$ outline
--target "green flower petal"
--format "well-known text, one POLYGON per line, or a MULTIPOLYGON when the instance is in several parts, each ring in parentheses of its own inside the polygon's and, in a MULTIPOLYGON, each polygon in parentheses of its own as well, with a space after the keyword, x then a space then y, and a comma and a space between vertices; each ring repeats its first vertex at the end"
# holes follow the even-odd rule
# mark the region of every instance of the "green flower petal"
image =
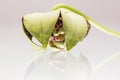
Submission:
POLYGON ((65 42, 67 50, 69 50, 75 46, 79 41, 83 40, 83 39, 86 35, 88 29, 88 25, 86 20, 84 20, 86 19, 81 16, 72 12, 65 9, 61 9, 62 20, 63 22, 63 26, 65 34, 65 42))
MULTIPOLYGON (((46 48, 49 41, 49 39, 51 35, 57 20, 60 12, 59 10, 55 10, 57 11, 53 11, 46 13, 35 13, 26 15, 23 17, 23 21, 24 29, 29 32, 29 34, 33 36, 42 44, 42 48, 46 48)), ((27 36, 29 35, 27 34, 26 34, 27 36)))

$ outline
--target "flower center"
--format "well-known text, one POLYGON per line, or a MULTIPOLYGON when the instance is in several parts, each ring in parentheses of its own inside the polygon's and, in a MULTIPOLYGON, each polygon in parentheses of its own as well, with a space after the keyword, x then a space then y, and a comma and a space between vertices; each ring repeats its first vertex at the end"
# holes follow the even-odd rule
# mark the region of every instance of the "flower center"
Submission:
POLYGON ((59 48, 61 49, 64 48, 65 35, 64 32, 62 19, 61 12, 60 14, 57 21, 51 36, 50 39, 49 45, 52 47, 59 48))

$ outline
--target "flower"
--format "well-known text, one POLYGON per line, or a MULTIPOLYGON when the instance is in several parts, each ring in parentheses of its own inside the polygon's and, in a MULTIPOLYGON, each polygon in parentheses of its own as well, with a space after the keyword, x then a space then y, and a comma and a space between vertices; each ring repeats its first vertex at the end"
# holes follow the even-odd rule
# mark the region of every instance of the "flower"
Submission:
POLYGON ((68 51, 72 49, 78 42, 83 40, 88 33, 90 28, 90 25, 87 20, 83 17, 71 11, 66 9, 60 8, 60 9, 52 11, 45 13, 34 13, 28 14, 24 16, 22 21, 23 25, 23 27, 24 31, 30 40, 32 41, 32 37, 34 37, 41 43, 42 47, 42 48, 46 49, 48 45, 48 43, 51 47, 62 48, 66 48, 68 51))
POLYGON ((90 29, 90 24, 91 24, 95 27, 104 32, 114 36, 120 38, 120 32, 116 31, 115 31, 104 26, 100 24, 91 18, 80 11, 65 4, 57 4, 59 5, 55 5, 52 9, 52 11, 45 13, 33 13, 25 15, 22 19, 23 27, 23 29, 25 33, 28 38, 32 43, 34 45, 40 48, 45 49, 47 48, 48 44, 52 47, 60 49, 65 48, 69 51, 70 50, 79 42, 83 40, 86 36, 88 33, 90 29), (39 46, 32 41, 32 39, 33 37, 37 39, 41 45, 42 46, 39 46))

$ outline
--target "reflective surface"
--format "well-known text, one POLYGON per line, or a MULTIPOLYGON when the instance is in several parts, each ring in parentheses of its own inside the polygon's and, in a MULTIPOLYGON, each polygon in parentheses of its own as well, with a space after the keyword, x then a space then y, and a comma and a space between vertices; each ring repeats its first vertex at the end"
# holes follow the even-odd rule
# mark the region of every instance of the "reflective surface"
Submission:
POLYGON ((120 63, 119 64, 120 60, 120 52, 118 53, 117 53, 109 57, 102 61, 97 65, 93 71, 92 75, 91 75, 89 80, 119 80, 120 78, 119 76, 120 72, 120 68, 119 70, 120 65, 119 67, 120 63))
POLYGON ((47 79, 52 80, 87 80, 91 72, 91 70, 88 60, 81 54, 78 58, 74 56, 70 53, 68 53, 65 51, 55 51, 51 52, 47 52, 46 55, 44 52, 43 55, 37 57, 32 61, 27 70, 25 76, 25 80, 49 80, 47 79))
MULTIPOLYGON (((54 59, 49 57, 48 55, 43 57, 37 64, 39 65, 34 68, 32 67, 29 74, 29 67, 31 62, 31 59, 33 59, 33 57, 38 56, 38 52, 33 48, 29 42, 25 37, 23 32, 22 29, 21 19, 23 15, 34 12, 46 12, 50 10, 52 6, 58 3, 65 3, 70 5, 84 12, 88 15, 95 19, 95 20, 108 27, 112 29, 114 29, 120 31, 120 11, 119 9, 120 5, 120 1, 118 0, 93 0, 95 1, 87 0, 59 0, 31 0, 1 0, 0 3, 0 11, 1 9, 0 16, 0 80, 24 80, 24 76, 27 75, 27 77, 33 74, 33 75, 42 63, 40 62, 45 62, 45 58, 48 58, 44 66, 47 64, 50 72, 51 68, 57 73, 57 70, 58 74, 63 73, 53 67, 47 62, 48 61, 50 61, 54 63, 54 59), (27 69, 28 73, 25 73, 27 69)), ((113 37, 102 32, 92 26, 90 32, 86 38, 75 47, 73 49, 71 52, 74 53, 70 56, 76 56, 74 57, 78 59, 78 62, 82 63, 85 65, 79 64, 78 65, 78 66, 82 65, 84 68, 84 70, 87 66, 88 65, 84 64, 84 60, 79 60, 78 55, 79 57, 80 51, 85 56, 89 63, 92 69, 93 70, 96 66, 97 65, 110 56, 117 54, 120 50, 120 39, 113 37)), ((114 59, 111 59, 113 60, 107 62, 94 72, 94 73, 90 74, 90 78, 87 79, 90 80, 120 80, 120 75, 119 77, 120 71, 120 58, 118 57, 114 59)), ((65 64, 64 58, 62 63, 61 59, 62 60, 61 58, 60 60, 62 64, 60 65, 56 64, 57 68, 59 65, 61 69, 64 63, 65 64)), ((67 65, 73 64, 67 60, 65 61, 70 64, 67 65)), ((35 60, 32 60, 34 62, 38 61, 36 57, 35 60)), ((81 69, 82 68, 78 69, 82 74, 81 69)), ((77 65, 77 61, 73 63, 77 65)), ((72 57, 71 60, 75 60, 72 57)), ((39 60, 41 58, 39 57, 38 57, 39 60)), ((73 67, 68 68, 69 69, 73 67)), ((87 71, 86 74, 87 76, 87 71)))

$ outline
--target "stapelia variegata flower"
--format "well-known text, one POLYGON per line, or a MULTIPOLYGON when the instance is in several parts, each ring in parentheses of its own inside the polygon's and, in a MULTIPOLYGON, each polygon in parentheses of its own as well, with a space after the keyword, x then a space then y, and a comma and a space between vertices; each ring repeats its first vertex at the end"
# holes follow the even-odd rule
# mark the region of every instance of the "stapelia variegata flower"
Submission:
POLYGON ((59 4, 52 8, 52 11, 45 13, 33 13, 25 15, 22 20, 23 26, 24 31, 27 36, 31 42, 37 46, 39 46, 32 41, 32 37, 34 37, 38 40, 41 45, 40 47, 43 47, 41 48, 46 49, 49 44, 52 47, 60 49, 65 48, 69 51, 70 50, 80 41, 81 41, 85 38, 88 33, 90 29, 90 25, 89 23, 93 24, 95 26, 105 32, 109 33, 118 37, 120 37, 120 32, 117 32, 107 28, 101 25, 92 19, 81 12, 67 5, 63 4, 59 4))

